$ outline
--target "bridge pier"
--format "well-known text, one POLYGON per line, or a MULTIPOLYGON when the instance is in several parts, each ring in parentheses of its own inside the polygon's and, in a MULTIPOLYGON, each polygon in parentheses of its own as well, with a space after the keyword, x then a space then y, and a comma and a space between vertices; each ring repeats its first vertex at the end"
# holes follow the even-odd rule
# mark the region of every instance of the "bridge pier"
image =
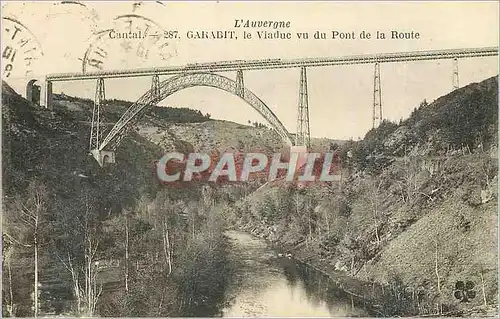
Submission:
POLYGON ((372 127, 373 128, 378 127, 382 121, 383 117, 382 116, 382 110, 381 91, 380 68, 380 66, 378 62, 375 63, 374 74, 374 83, 373 104, 372 127))
POLYGON ((115 163, 115 153, 111 151, 100 150, 96 149, 92 149, 90 152, 90 156, 91 154, 96 160, 100 166, 101 167, 103 167, 105 163, 106 164, 111 163, 115 163))
POLYGON ((45 90, 44 99, 45 108, 50 109, 48 110, 53 110, 53 96, 52 85, 52 81, 48 80, 46 80, 44 86, 45 90))
POLYGON ((243 72, 240 68, 238 71, 237 69, 236 82, 236 95, 237 95, 242 98, 244 98, 244 85, 243 72))
POLYGON ((455 90, 459 88, 459 81, 458 64, 458 60, 459 59, 455 58, 453 60, 453 77, 452 81, 453 89, 455 90))
POLYGON ((103 78, 98 78, 97 80, 95 97, 92 116, 91 129, 89 148, 92 150, 97 149, 100 145, 100 138, 102 133, 101 130, 101 125, 102 119, 100 113, 100 108, 101 104, 105 101, 105 91, 104 82, 103 78))
POLYGON ((102 134, 101 125, 103 118, 100 113, 101 104, 102 106, 105 101, 105 93, 104 78, 97 78, 96 88, 92 118, 90 140, 90 153, 96 160, 102 168, 106 163, 115 163, 115 153, 111 151, 100 150, 100 139, 102 134))
POLYGON ((310 148, 310 132, 309 121, 308 102, 307 79, 306 71, 306 67, 302 66, 301 69, 299 92, 298 118, 297 123, 297 131, 295 145, 298 146, 305 146, 307 149, 310 148))
POLYGON ((155 104, 159 102, 158 100, 160 99, 160 81, 159 76, 158 74, 154 74, 152 79, 151 90, 153 99, 155 102, 155 104))

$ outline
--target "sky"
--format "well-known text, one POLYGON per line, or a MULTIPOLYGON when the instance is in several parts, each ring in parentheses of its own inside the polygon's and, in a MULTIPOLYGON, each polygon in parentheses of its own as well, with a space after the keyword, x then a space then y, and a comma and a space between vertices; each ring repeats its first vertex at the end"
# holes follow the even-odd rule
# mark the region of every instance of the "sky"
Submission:
MULTIPOLYGON (((25 96, 25 85, 31 78, 42 79, 46 73, 83 72, 85 60, 85 71, 98 70, 88 61, 95 56, 96 47, 104 49, 106 57, 97 65, 105 70, 184 65, 189 63, 246 59, 334 57, 342 55, 427 50, 498 46, 499 32, 498 2, 216 2, 88 2, 72 3, 50 2, 2 2, 2 53, 8 46, 18 51, 13 63, 3 56, 2 70, 10 63, 14 66, 8 77, 2 72, 3 79, 25 96), (279 30, 292 33, 293 40, 259 40, 254 32, 265 28, 243 29, 234 27, 236 19, 290 21, 290 27, 279 30), (179 39, 161 39, 156 43, 138 40, 110 39, 108 30, 125 33, 129 28, 134 31, 147 29, 151 32, 178 31, 179 39), (420 39, 395 40, 359 39, 359 33, 364 30, 373 34, 378 30, 389 34, 393 30, 420 33, 420 39), (239 36, 237 40, 187 39, 187 31, 212 31, 217 30, 236 30, 239 36), (330 39, 333 30, 356 33, 356 39, 348 40, 330 39), (322 40, 311 39, 315 31, 326 32, 328 39, 322 40), (310 39, 296 39, 296 32, 310 32, 310 39), (254 38, 243 40, 242 31, 253 32, 254 38), (11 39, 16 26, 24 36, 11 39), (29 45, 22 46, 20 39, 28 40, 29 45), (132 14, 136 16, 130 20, 122 16, 132 14), (24 50, 32 45, 33 51, 24 50)), ((373 85, 373 64, 307 68, 311 136, 344 139, 363 137, 372 125, 373 85)), ((425 99, 430 102, 452 90, 453 65, 451 60, 395 63, 381 64, 381 82, 383 117, 394 121, 408 117, 411 111, 425 99)), ((299 91, 300 69, 288 69, 244 71, 245 86, 262 99, 274 112, 290 132, 295 132, 299 91)), ((162 101, 160 105, 195 108, 216 118, 243 123, 250 121, 266 122, 259 114, 243 101, 229 93, 206 87, 196 87, 181 91, 162 101)), ((478 82, 498 74, 498 57, 484 57, 459 60, 459 78, 461 87, 473 82, 478 82)), ((151 87, 151 78, 106 79, 106 97, 135 101, 151 87)), ((54 92, 90 98, 94 97, 95 81, 75 81, 54 84, 54 92)), ((222 74, 234 79, 235 71, 222 74)))

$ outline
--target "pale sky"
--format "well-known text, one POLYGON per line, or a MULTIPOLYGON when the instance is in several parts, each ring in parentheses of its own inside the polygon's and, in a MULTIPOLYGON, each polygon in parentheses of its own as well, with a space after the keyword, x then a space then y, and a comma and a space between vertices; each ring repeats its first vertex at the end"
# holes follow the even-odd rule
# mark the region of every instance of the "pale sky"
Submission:
MULTIPOLYGON (((25 94, 25 83, 32 78, 43 78, 44 74, 63 72, 82 72, 82 60, 89 46, 104 48, 108 54, 102 65, 102 69, 126 69, 185 64, 199 62, 248 59, 328 57, 355 54, 498 46, 499 32, 498 1, 486 2, 240 2, 180 2, 160 4, 153 2, 143 2, 134 8, 134 2, 81 2, 85 5, 50 2, 3 2, 2 53, 9 44, 6 28, 13 25, 12 19, 19 21, 31 32, 38 43, 36 52, 44 52, 29 67, 23 64, 22 52, 15 58, 13 74, 4 79, 20 93, 25 94), (99 31, 110 29, 125 32, 128 25, 124 18, 116 18, 126 14, 136 14, 153 21, 151 30, 177 30, 181 38, 155 44, 143 43, 149 50, 147 58, 136 55, 142 41, 110 40, 107 32, 100 40, 96 35, 99 31), (293 40, 257 40, 255 32, 264 28, 250 29, 234 28, 235 19, 290 21, 291 27, 279 31, 292 32, 293 40), (391 30, 420 32, 420 39, 406 40, 330 40, 332 30, 360 33, 363 29, 373 34, 378 30, 389 34, 391 30), (237 30, 240 34, 238 40, 217 40, 187 39, 185 34, 189 31, 237 30), (312 40, 312 34, 317 30, 327 33, 328 40, 312 40), (310 40, 299 40, 294 36, 298 32, 310 32, 310 40), (241 34, 243 30, 254 33, 254 39, 243 40, 241 34), (33 72, 27 79, 24 75, 26 67, 33 72)), ((371 127, 373 88, 373 65, 345 66, 308 68, 309 110, 312 136, 344 139, 362 137, 371 127)), ((452 90, 452 60, 381 64, 383 117, 393 120, 404 118, 424 99, 431 101, 452 90)), ((290 132, 295 132, 297 111, 300 69, 245 71, 244 76, 245 85, 270 107, 290 132)), ((194 108, 210 114, 215 118, 245 123, 249 120, 265 122, 256 111, 238 98, 212 88, 198 87, 179 92, 159 103, 163 105, 194 108)), ((460 87, 498 74, 498 56, 459 60, 460 87)), ((106 80, 106 97, 134 101, 150 88, 151 78, 106 80)), ((95 81, 54 83, 54 92, 93 98, 95 81)), ((145 29, 144 19, 135 19, 133 30, 145 29)), ((231 78, 237 76, 233 73, 222 73, 231 78)), ((9 62, 2 58, 2 69, 9 62)), ((17 49, 20 43, 9 43, 17 49)), ((86 70, 98 70, 88 65, 86 70)))

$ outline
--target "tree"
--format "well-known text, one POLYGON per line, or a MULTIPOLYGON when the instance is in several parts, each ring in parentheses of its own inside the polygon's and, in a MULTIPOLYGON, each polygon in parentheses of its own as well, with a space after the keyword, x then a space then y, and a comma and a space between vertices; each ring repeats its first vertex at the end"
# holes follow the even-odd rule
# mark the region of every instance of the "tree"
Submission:
POLYGON ((371 207, 373 219, 375 227, 375 235, 377 242, 377 244, 380 244, 380 237, 379 233, 380 221, 380 216, 379 218, 380 210, 381 196, 380 192, 382 184, 382 180, 381 180, 377 183, 374 181, 371 186, 371 190, 369 190, 369 199, 371 207))
POLYGON ((155 219, 154 226, 159 236, 164 257, 167 268, 167 277, 170 276, 173 270, 174 258, 174 250, 172 229, 176 227, 177 213, 183 211, 184 206, 182 202, 174 202, 168 197, 166 193, 163 192, 158 194, 155 199, 153 207, 155 219))
POLYGON ((420 104, 419 107, 421 109, 427 107, 429 105, 427 101, 426 100, 425 98, 420 104))
POLYGON ((330 151, 336 151, 340 150, 340 145, 336 142, 332 142, 334 143, 330 143, 330 151))
POLYGON ((59 235, 55 238, 54 247, 58 258, 71 275, 74 295, 77 303, 77 312, 81 315, 93 316, 96 312, 97 304, 102 293, 102 283, 98 283, 100 243, 101 226, 97 216, 94 200, 89 193, 83 193, 80 198, 80 206, 68 213, 62 210, 56 226, 59 235))
MULTIPOLYGON (((4 232, 5 237, 16 247, 33 248, 34 271, 33 294, 33 314, 36 318, 39 313, 39 250, 43 243, 43 235, 46 227, 47 221, 48 193, 46 186, 38 180, 34 180, 29 183, 25 200, 21 196, 17 196, 14 202, 14 208, 11 214, 7 213, 8 214, 6 226, 4 232)), ((13 308, 12 293, 11 295, 11 308, 13 308)), ((10 270, 10 259, 8 266, 10 270)))
POLYGON ((486 274, 491 271, 496 273, 496 269, 495 267, 489 268, 487 264, 483 261, 479 261, 472 266, 478 271, 481 285, 481 292, 483 305, 486 307, 488 305, 487 298, 487 294, 486 283, 490 281, 484 279, 486 274))
POLYGON ((442 314, 442 302, 441 297, 442 299, 441 288, 441 280, 439 272, 439 259, 438 242, 438 238, 440 237, 436 237, 435 240, 435 252, 434 257, 435 265, 434 269, 436 277, 436 281, 438 296, 438 301, 437 310, 438 314, 442 314))
POLYGON ((400 174, 401 178, 397 179, 397 184, 399 188, 402 201, 407 204, 411 205, 418 194, 419 188, 418 174, 419 168, 417 160, 413 157, 407 157, 405 153, 404 161, 403 166, 399 168, 403 171, 400 174))
POLYGON ((12 285, 13 285, 12 274, 12 262, 14 250, 12 246, 6 248, 6 240, 3 240, 4 245, 3 246, 3 265, 7 268, 8 284, 9 289, 8 294, 8 304, 6 305, 6 309, 10 317, 14 317, 16 315, 16 311, 15 307, 13 290, 12 285))

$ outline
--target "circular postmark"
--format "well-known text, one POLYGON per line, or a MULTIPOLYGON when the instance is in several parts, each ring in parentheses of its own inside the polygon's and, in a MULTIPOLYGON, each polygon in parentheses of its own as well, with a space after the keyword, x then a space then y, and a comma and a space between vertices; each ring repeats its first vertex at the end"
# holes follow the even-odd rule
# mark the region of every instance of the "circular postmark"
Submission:
POLYGON ((9 17, 2 17, 2 63, 3 67, 2 74, 2 79, 17 78, 27 78, 32 74, 35 63, 43 54, 40 43, 34 34, 22 23, 16 19, 9 17))
POLYGON ((59 27, 61 23, 70 24, 77 24, 81 29, 82 23, 87 26, 94 30, 96 30, 99 19, 99 15, 95 8, 90 7, 83 3, 76 1, 61 1, 53 4, 50 8, 46 18, 48 20, 57 20, 59 27))
POLYGON ((160 24, 151 19, 137 14, 134 13, 117 16, 112 22, 112 27, 96 32, 95 36, 86 51, 82 60, 82 73, 95 71, 126 68, 125 69, 149 66, 152 67, 164 62, 177 55, 177 52, 173 44, 165 39, 164 34, 165 31, 160 24))
POLYGON ((44 36, 43 43, 46 48, 46 54, 51 56, 47 62, 46 69, 50 72, 76 72, 80 71, 81 52, 86 50, 89 41, 98 28, 100 17, 98 10, 90 4, 86 4, 76 1, 61 1, 50 5, 44 21, 44 36))

